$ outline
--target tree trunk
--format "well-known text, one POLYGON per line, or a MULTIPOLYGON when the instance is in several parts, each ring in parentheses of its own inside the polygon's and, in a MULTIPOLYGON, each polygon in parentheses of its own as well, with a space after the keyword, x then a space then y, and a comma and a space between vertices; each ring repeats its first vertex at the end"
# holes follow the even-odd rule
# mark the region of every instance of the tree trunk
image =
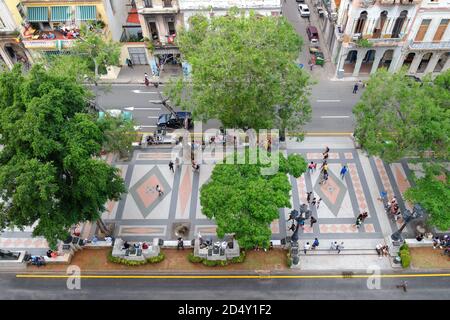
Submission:
POLYGON ((100 217, 96 222, 97 225, 101 232, 105 234, 107 236, 109 235, 109 231, 106 225, 102 219, 100 217))
POLYGON ((95 72, 95 80, 96 82, 99 77, 98 71, 99 67, 99 66, 96 60, 94 58, 93 62, 94 60, 95 72))

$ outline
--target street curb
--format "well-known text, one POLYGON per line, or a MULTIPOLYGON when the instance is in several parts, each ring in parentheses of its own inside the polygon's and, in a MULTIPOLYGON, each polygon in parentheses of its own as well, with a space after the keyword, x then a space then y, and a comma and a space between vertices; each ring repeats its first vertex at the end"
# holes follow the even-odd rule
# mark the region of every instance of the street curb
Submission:
MULTIPOLYGON (((219 276, 223 277, 230 276, 301 276, 322 276, 326 275, 333 276, 337 276, 341 275, 349 278, 348 273, 355 275, 369 276, 373 274, 373 270, 371 270, 364 272, 363 269, 354 269, 326 270, 316 271, 296 269, 289 269, 281 271, 276 270, 230 271, 218 270, 198 271, 165 271, 165 272, 125 270, 104 271, 94 270, 88 270, 82 271, 82 274, 87 275, 112 275, 117 276, 121 275, 132 276, 210 276, 219 276)), ((406 270, 402 269, 398 270, 387 269, 383 269, 379 271, 381 275, 406 275, 404 276, 421 274, 425 275, 444 274, 450 277, 450 269, 432 269, 428 270, 420 269, 410 269, 406 270)), ((3 269, 0 274, 7 273, 12 274, 47 275, 67 275, 67 273, 63 271, 34 271, 26 270, 19 272, 16 270, 7 271, 3 269)))

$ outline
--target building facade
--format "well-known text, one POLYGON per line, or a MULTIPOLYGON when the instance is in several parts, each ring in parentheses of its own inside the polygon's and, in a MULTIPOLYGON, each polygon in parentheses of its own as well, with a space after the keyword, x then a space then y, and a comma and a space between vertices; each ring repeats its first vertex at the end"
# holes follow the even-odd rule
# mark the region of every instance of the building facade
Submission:
POLYGON ((403 65, 412 74, 421 75, 430 72, 440 72, 448 68, 448 57, 450 34, 448 28, 450 4, 450 0, 327 0, 315 3, 320 10, 319 25, 325 37, 321 42, 330 49, 332 62, 336 65, 336 78, 367 76, 375 72, 383 66, 392 72, 399 70, 403 65))
POLYGON ((407 36, 407 40, 398 65, 397 69, 403 66, 408 70, 408 73, 419 76, 429 73, 437 74, 450 68, 450 29, 449 25, 450 19, 450 0, 423 0, 407 36))
POLYGON ((0 0, 0 71, 4 70, 11 69, 16 62, 21 62, 28 67, 32 60, 32 59, 27 50, 23 46, 20 41, 20 30, 19 26, 15 21, 8 8, 5 0, 0 0))
POLYGON ((233 7, 246 10, 248 13, 251 9, 258 15, 268 16, 272 15, 276 16, 281 15, 281 0, 179 0, 180 6, 180 10, 182 17, 184 26, 189 27, 189 20, 191 16, 200 13, 209 16, 219 15, 220 16, 224 15, 233 7))
POLYGON ((120 20, 121 17, 126 18, 121 0, 5 0, 8 8, 15 22, 19 26, 21 41, 24 48, 28 49, 32 56, 36 58, 44 54, 55 54, 63 52, 71 48, 77 36, 77 32, 82 24, 94 21, 102 24, 105 37, 118 41, 121 37, 122 31, 120 20))

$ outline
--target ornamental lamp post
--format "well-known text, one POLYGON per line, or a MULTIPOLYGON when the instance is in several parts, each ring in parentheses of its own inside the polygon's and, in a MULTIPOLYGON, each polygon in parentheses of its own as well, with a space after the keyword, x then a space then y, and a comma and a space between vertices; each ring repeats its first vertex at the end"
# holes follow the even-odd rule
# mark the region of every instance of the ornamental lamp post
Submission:
POLYGON ((408 209, 401 213, 404 220, 404 223, 399 230, 398 230, 391 235, 391 239, 394 241, 401 241, 402 239, 401 233, 408 223, 413 220, 416 219, 420 218, 424 216, 424 210, 419 204, 415 204, 412 213, 408 209))

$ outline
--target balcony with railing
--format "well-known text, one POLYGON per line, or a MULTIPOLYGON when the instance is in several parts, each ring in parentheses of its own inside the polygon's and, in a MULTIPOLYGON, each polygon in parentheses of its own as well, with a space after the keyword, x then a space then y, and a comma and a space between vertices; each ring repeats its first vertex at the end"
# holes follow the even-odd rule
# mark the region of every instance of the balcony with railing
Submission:
POLYGON ((409 43, 409 49, 414 50, 450 50, 450 41, 429 42, 425 42, 415 41, 411 40, 409 43))
POLYGON ((75 29, 69 30, 62 30, 42 31, 33 29, 30 26, 23 34, 22 38, 23 38, 22 42, 25 48, 30 49, 39 49, 56 50, 60 50, 72 47, 75 41, 79 35, 79 30, 75 29))

